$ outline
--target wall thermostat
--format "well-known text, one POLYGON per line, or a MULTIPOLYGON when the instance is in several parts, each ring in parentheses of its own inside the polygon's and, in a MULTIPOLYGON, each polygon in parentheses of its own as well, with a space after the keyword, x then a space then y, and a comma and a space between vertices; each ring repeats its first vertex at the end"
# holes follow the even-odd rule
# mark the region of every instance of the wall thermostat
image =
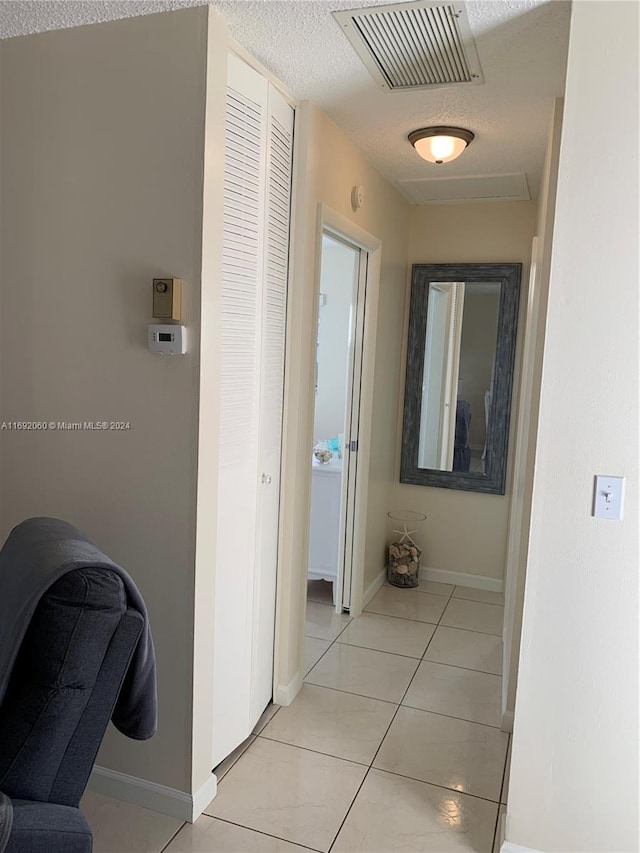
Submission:
POLYGON ((173 278, 153 278, 153 317, 158 319, 181 320, 181 299, 182 283, 181 279, 173 278))
POLYGON ((171 355, 186 353, 186 327, 182 325, 167 325, 153 324, 148 326, 148 348, 152 352, 171 355))

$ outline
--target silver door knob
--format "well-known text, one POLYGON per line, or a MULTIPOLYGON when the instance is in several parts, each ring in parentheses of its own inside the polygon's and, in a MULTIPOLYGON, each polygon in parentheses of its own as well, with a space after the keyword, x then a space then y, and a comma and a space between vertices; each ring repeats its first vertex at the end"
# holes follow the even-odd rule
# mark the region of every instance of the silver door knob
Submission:
POLYGON ((266 485, 270 485, 272 482, 272 475, 263 473, 261 478, 262 484, 266 485))

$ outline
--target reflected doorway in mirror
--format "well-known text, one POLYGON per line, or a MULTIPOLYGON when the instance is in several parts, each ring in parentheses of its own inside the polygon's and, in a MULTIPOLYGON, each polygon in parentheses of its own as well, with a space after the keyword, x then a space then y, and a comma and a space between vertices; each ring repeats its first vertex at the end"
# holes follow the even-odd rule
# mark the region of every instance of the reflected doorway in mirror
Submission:
POLYGON ((513 376, 521 264, 418 264, 413 267, 406 374, 401 469, 401 482, 504 494, 508 429, 513 376))

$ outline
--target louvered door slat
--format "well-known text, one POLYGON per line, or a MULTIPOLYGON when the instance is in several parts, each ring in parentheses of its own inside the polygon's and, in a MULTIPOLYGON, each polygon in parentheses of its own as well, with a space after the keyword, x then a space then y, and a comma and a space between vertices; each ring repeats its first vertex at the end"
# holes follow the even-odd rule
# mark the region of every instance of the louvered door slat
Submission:
POLYGON ((255 451, 257 440, 257 418, 255 392, 255 376, 259 363, 257 348, 258 332, 258 301, 261 212, 261 135, 260 124, 264 107, 229 86, 227 97, 227 111, 225 157, 225 191, 223 245, 221 389, 220 437, 221 466, 230 466, 255 451))
POLYGON ((292 131, 284 126, 276 115, 270 115, 269 131, 268 209, 267 216, 265 333, 263 375, 264 381, 263 404, 264 408, 261 427, 263 441, 273 442, 273 449, 279 448, 281 440, 286 308, 286 298, 288 267, 291 190, 292 131))

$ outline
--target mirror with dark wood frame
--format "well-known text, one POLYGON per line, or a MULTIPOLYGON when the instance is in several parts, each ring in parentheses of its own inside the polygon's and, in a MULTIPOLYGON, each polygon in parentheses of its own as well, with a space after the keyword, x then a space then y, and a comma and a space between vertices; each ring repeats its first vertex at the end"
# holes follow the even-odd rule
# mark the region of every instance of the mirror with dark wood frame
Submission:
POLYGON ((522 265, 518 263, 484 263, 480 264, 414 264, 412 271, 400 481, 405 483, 498 494, 504 494, 521 273, 522 265))

